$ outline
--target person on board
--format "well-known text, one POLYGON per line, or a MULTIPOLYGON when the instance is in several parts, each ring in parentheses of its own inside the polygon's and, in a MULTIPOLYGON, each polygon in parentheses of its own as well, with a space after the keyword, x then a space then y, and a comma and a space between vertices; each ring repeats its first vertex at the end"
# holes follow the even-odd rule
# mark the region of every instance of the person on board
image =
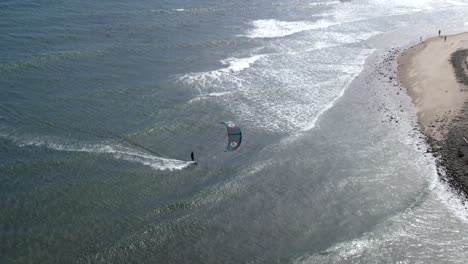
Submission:
POLYGON ((441 30, 438 31, 439 37, 441 36, 441 30))
POLYGON ((191 152, 191 160, 194 161, 194 154, 195 153, 191 152))

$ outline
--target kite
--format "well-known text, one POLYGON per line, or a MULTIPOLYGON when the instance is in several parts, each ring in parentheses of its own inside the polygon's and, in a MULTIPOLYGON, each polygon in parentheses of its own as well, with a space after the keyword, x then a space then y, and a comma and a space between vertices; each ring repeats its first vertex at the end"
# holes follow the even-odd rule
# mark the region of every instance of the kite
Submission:
POLYGON ((234 122, 230 121, 226 121, 224 122, 220 122, 226 126, 228 135, 228 145, 225 151, 226 152, 231 152, 235 150, 240 146, 242 138, 242 134, 241 130, 234 122))

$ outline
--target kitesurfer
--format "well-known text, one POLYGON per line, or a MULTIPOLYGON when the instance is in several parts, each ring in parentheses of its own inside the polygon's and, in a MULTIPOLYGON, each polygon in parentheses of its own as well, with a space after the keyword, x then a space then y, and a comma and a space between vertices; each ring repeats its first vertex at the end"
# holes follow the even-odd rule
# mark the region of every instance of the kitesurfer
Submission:
POLYGON ((194 161, 194 154, 195 153, 191 152, 191 160, 194 161))

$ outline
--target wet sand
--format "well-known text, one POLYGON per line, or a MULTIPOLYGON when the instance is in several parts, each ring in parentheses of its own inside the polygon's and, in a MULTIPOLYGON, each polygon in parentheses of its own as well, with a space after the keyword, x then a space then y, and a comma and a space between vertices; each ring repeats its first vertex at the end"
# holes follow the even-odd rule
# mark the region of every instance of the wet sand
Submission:
POLYGON ((460 192, 468 196, 468 142, 464 142, 468 137, 468 65, 467 61, 468 33, 447 36, 446 42, 442 36, 428 39, 403 51, 398 59, 398 77, 402 85, 411 97, 416 108, 418 117, 418 121, 431 146, 431 150, 438 159, 439 167, 447 175, 441 178, 447 181, 460 192))

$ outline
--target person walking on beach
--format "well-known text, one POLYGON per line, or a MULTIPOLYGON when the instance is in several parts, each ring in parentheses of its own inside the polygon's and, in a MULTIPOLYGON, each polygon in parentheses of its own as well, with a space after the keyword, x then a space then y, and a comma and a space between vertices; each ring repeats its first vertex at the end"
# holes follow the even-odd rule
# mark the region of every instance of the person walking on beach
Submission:
POLYGON ((447 37, 448 36, 444 36, 444 43, 446 41, 447 37))
POLYGON ((420 38, 420 42, 422 42, 422 35, 420 38))
POLYGON ((439 37, 441 36, 441 30, 438 31, 439 37))

